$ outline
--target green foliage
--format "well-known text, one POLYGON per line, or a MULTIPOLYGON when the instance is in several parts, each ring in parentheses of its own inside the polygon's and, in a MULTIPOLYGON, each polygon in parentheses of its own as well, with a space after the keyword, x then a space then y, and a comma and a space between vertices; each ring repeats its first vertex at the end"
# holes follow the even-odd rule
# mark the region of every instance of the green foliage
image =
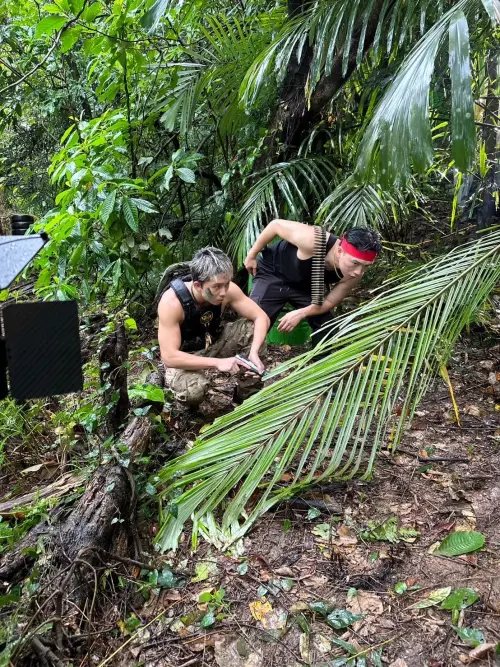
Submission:
POLYGON ((23 405, 11 399, 0 400, 0 467, 8 464, 8 453, 9 446, 18 447, 23 447, 26 453, 32 449, 35 440, 43 430, 43 422, 37 419, 42 411, 41 404, 35 403, 25 411, 23 405))
POLYGON ((226 617, 229 610, 229 603, 225 599, 225 589, 216 589, 202 593, 199 597, 199 604, 207 604, 207 611, 201 619, 200 624, 201 628, 209 628, 219 621, 226 617))
POLYGON ((397 525, 400 523, 397 516, 391 516, 381 524, 376 522, 370 522, 368 529, 361 531, 360 536, 363 540, 370 541, 387 541, 391 543, 397 543, 401 541, 412 541, 421 534, 415 529, 397 525))
POLYGON ((474 531, 456 531, 445 538, 435 552, 441 555, 450 557, 472 552, 482 548, 485 542, 484 534, 474 531))
POLYGON ((454 626, 453 628, 458 635, 461 640, 466 644, 473 647, 479 646, 480 644, 485 642, 485 638, 482 631, 474 628, 458 627, 454 626))

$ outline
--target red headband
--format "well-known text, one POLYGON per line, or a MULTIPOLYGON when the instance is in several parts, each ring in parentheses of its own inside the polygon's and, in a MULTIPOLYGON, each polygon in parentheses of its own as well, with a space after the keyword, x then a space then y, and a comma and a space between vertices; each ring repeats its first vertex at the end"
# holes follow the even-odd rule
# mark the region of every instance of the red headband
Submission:
POLYGON ((377 255, 377 251, 361 251, 347 241, 344 234, 341 240, 340 247, 348 254, 355 258, 367 261, 372 262, 374 261, 377 255))

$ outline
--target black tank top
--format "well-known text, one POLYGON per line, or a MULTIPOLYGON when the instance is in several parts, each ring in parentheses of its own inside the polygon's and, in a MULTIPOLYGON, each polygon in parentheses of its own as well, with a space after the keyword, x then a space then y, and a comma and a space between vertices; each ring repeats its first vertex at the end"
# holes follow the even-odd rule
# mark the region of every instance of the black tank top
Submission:
POLYGON ((170 285, 182 305, 184 313, 184 321, 180 324, 182 342, 181 351, 194 351, 204 349, 207 341, 207 335, 212 342, 220 335, 221 329, 221 323, 222 309, 220 305, 207 304, 206 306, 199 306, 194 300, 191 293, 184 283, 192 279, 188 276, 185 278, 181 278, 173 280, 170 285))
MULTIPOLYGON (((265 273, 275 275, 282 279, 284 283, 288 284, 311 296, 311 287, 313 258, 302 260, 297 257, 298 247, 287 241, 282 240, 264 248, 259 259, 259 268, 265 273)), ((332 271, 325 269, 325 285, 331 285, 339 282, 343 276, 341 272, 332 271)), ((338 237, 330 233, 326 243, 326 253, 330 252, 338 237)))

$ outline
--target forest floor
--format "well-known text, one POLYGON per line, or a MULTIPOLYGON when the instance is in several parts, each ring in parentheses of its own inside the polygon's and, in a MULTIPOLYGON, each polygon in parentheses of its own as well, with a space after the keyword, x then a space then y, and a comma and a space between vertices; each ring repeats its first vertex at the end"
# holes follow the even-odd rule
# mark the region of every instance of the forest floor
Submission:
MULTIPOLYGON (((138 526, 147 561, 165 575, 144 600, 139 585, 143 573, 130 566, 128 579, 119 578, 113 593, 108 592, 95 608, 93 622, 97 630, 83 659, 61 663, 67 665, 185 667, 189 665, 229 667, 297 667, 301 665, 332 667, 343 664, 375 665, 443 667, 462 664, 491 665, 495 662, 495 647, 500 641, 500 378, 500 347, 491 336, 477 332, 459 342, 448 368, 461 421, 457 423, 449 390, 444 380, 438 379, 419 407, 410 429, 406 432, 396 454, 381 450, 372 480, 342 482, 304 497, 312 505, 281 504, 262 518, 242 541, 225 554, 203 541, 193 555, 187 528, 176 554, 156 555, 152 544, 157 518, 153 512, 143 513, 138 526), (434 545, 456 530, 479 531, 487 538, 482 551, 448 558, 432 552, 434 545), (439 601, 451 591, 471 588, 456 597, 477 601, 461 611, 441 609, 439 601), (333 610, 339 610, 327 624, 325 616, 333 610), (411 608, 423 599, 429 607, 411 608), (318 499, 324 503, 319 511, 313 505, 318 499), (363 615, 355 623, 349 614, 363 615), (470 643, 481 643, 478 651, 470 643), (170 569, 176 575, 168 580, 170 569)), ((163 452, 178 453, 194 439, 200 427, 232 406, 232 380, 219 379, 208 401, 198 413, 174 413, 164 418, 170 437, 163 452)), ((45 484, 36 470, 28 483, 15 489, 18 494, 45 484)), ((298 351, 270 347, 269 356, 272 363, 298 351)), ((3 498, 13 486, 12 473, 1 477, 3 498)), ((0 609, 0 622, 6 622, 10 609, 7 605, 0 609)), ((37 664, 33 659, 12 664, 37 664)), ((56 458, 47 451, 44 459, 56 458)))

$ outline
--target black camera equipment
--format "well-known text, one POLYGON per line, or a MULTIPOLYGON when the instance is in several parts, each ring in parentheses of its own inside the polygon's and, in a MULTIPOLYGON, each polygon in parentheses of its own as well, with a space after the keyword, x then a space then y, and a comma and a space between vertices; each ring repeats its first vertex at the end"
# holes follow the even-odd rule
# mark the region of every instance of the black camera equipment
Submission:
MULTIPOLYGON (((0 303, 0 400, 10 395, 17 399, 37 398, 81 391, 83 386, 78 314, 76 301, 55 302, 0 303)), ((12 221, 13 236, 0 236, 0 289, 6 289, 46 243, 49 237, 44 233, 24 235, 30 223, 27 216, 12 216, 25 219, 12 221), (20 223, 15 227, 14 222, 20 223)))

